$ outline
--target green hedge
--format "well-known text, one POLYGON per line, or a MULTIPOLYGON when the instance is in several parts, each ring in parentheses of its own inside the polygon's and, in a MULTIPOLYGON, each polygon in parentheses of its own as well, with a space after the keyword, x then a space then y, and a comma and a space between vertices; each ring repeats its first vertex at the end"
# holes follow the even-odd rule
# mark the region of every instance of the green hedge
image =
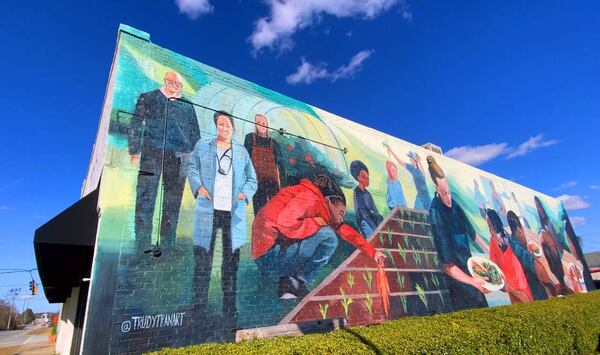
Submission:
POLYGON ((510 306, 476 309, 427 317, 410 317, 365 327, 355 327, 322 334, 312 334, 299 337, 280 337, 226 344, 205 344, 177 349, 164 349, 152 354, 204 354, 208 353, 223 354, 366 354, 455 354, 459 353, 522 354, 550 353, 555 354, 590 354, 597 350, 600 332, 600 291, 566 297, 510 306))

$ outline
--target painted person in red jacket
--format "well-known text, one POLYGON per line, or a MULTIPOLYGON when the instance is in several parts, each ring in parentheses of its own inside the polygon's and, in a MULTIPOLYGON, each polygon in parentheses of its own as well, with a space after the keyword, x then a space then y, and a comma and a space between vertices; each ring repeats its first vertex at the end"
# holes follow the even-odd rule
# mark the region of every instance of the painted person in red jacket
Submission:
POLYGON ((291 299, 305 296, 308 292, 306 285, 312 281, 328 263, 335 251, 338 243, 338 235, 351 244, 364 252, 376 261, 386 258, 384 254, 374 249, 365 238, 350 226, 344 223, 344 217, 346 210, 346 201, 343 192, 337 183, 328 175, 322 174, 317 176, 314 183, 306 179, 301 180, 299 184, 284 188, 267 203, 254 219, 252 235, 252 250, 253 258, 262 273, 278 283, 278 298, 291 299))
POLYGON ((512 304, 533 301, 533 297, 528 282, 525 272, 510 243, 510 237, 504 228, 499 214, 494 209, 486 209, 486 220, 491 234, 490 243, 490 259, 498 265, 504 274, 505 285, 502 290, 508 294, 512 304))

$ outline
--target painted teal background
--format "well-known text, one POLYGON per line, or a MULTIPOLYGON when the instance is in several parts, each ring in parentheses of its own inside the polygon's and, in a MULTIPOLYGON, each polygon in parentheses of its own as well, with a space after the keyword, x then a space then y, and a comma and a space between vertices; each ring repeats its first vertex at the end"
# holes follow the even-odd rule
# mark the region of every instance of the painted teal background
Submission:
MULTIPOLYGON (((153 337, 160 338, 160 333, 125 334, 120 330, 123 320, 134 314, 154 314, 165 311, 176 312, 190 305, 191 265, 191 228, 194 217, 192 192, 186 185, 177 236, 181 243, 174 256, 162 266, 143 262, 136 271, 130 267, 130 251, 127 246, 134 240, 133 220, 137 171, 129 162, 127 137, 136 100, 140 94, 156 89, 162 85, 162 77, 166 71, 177 71, 184 79, 183 95, 198 105, 196 109, 202 136, 215 135, 212 119, 213 110, 226 110, 243 119, 251 121, 255 113, 266 113, 275 129, 281 127, 289 132, 315 141, 303 143, 307 152, 330 170, 339 172, 348 202, 347 224, 355 225, 352 192, 357 183, 348 174, 349 162, 358 158, 370 168, 371 183, 369 188, 381 215, 390 213, 385 204, 386 189, 384 161, 388 159, 380 145, 385 141, 403 158, 408 151, 416 151, 424 158, 429 152, 424 149, 342 119, 311 106, 230 75, 158 46, 121 30, 112 76, 111 101, 104 104, 110 107, 110 127, 105 165, 102 179, 100 205, 102 216, 98 235, 99 257, 95 260, 90 307, 92 313, 106 315, 111 323, 108 338, 110 351, 121 352, 127 342, 153 337), (145 274, 144 267, 153 270, 150 276, 152 291, 140 289, 130 280, 145 274), (103 290, 114 290, 114 297, 108 304, 93 296, 103 290), (108 268, 114 272, 104 274, 108 268), (348 148, 347 155, 341 151, 348 148)), ((562 207, 556 200, 444 157, 438 157, 448 176, 455 199, 465 210, 478 233, 485 239, 489 238, 486 222, 479 216, 479 209, 473 200, 472 179, 483 177, 494 180, 499 190, 508 195, 514 191, 527 211, 534 230, 539 229, 532 196, 541 196, 556 222, 562 207)), ((257 269, 250 255, 250 242, 242 248, 238 276, 239 327, 248 328, 277 324, 296 304, 278 299, 273 289, 260 284, 257 269)), ((209 309, 218 317, 222 296, 220 288, 220 240, 217 240, 209 296, 209 309)), ((341 241, 340 246, 327 267, 311 287, 315 286, 352 253, 355 248, 341 241)), ((399 167, 399 174, 410 208, 417 192, 408 173, 399 167)), ((237 120, 235 139, 240 144, 245 134, 253 131, 253 123, 237 120)), ((487 297, 491 306, 510 303, 505 294, 497 292, 487 297)), ((232 339, 223 334, 215 334, 207 341, 227 341, 232 339)), ((276 138, 284 148, 291 141, 285 136, 276 138)), ((146 351, 161 344, 151 340, 146 343, 146 351)), ((178 344, 195 342, 181 334, 178 344)), ((426 177, 431 196, 435 191, 431 179, 426 177)), ((250 217, 247 228, 249 242, 251 222, 250 217)), ((111 299, 111 292, 107 292, 105 299, 111 299)), ((480 251, 473 246, 473 253, 480 251)))

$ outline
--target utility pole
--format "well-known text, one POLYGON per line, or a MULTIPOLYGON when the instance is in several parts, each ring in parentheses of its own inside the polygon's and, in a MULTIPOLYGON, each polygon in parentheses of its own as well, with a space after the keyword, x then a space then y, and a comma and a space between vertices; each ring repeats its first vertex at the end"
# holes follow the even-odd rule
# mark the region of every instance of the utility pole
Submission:
POLYGON ((22 323, 25 324, 24 322, 25 318, 25 312, 27 308, 26 308, 28 304, 28 300, 30 296, 26 294, 24 296, 22 312, 21 311, 22 317, 22 323))
POLYGON ((10 322, 11 322, 15 299, 21 289, 19 288, 15 289, 12 289, 8 292, 13 294, 13 296, 10 309, 9 310, 9 317, 6 330, 10 330, 10 322))

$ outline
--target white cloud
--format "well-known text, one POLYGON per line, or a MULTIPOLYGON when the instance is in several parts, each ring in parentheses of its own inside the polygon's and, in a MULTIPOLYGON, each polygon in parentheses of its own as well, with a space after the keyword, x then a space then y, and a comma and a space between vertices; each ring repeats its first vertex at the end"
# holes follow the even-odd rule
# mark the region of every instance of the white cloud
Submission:
POLYGON ((6 205, 0 205, 0 211, 10 210, 10 207, 6 205))
POLYGON ((600 185, 590 185, 590 189, 595 190, 600 189, 600 185))
POLYGON ((302 63, 298 67, 295 73, 289 75, 286 79, 288 83, 293 85, 301 83, 309 84, 319 79, 329 79, 333 82, 341 79, 354 77, 353 76, 362 69, 363 62, 371 56, 374 51, 372 50, 363 50, 353 56, 347 65, 343 65, 332 72, 329 72, 325 64, 312 64, 303 58, 301 58, 302 63))
POLYGON ((533 150, 553 145, 558 143, 558 140, 543 140, 543 134, 538 134, 538 135, 530 138, 526 141, 520 144, 517 148, 511 147, 506 143, 494 143, 477 146, 473 146, 469 145, 465 146, 455 147, 446 152, 446 155, 471 165, 480 165, 497 157, 504 156, 509 159, 525 155, 533 150))
POLYGON ((300 83, 310 84, 316 80, 328 77, 329 74, 326 68, 322 65, 314 65, 308 62, 303 58, 301 58, 302 64, 297 68, 296 72, 288 76, 286 79, 287 82, 294 85, 300 83))
POLYGON ((564 207, 568 210, 573 210, 584 209, 590 207, 591 205, 584 197, 577 195, 572 195, 564 194, 555 198, 563 202, 564 207))
POLYGON ((558 143, 558 140, 544 140, 543 134, 538 134, 537 136, 531 137, 526 141, 519 145, 520 146, 507 155, 507 159, 511 159, 517 157, 523 156, 532 151, 541 148, 550 146, 558 143))
POLYGON ((577 216, 572 216, 574 217, 569 217, 569 219, 573 227, 585 225, 587 222, 586 218, 585 217, 577 216))
POLYGON ((406 0, 400 0, 400 11, 403 18, 409 22, 412 22, 413 14, 411 8, 409 4, 406 0))
POLYGON ((195 19, 202 15, 209 13, 213 11, 213 7, 209 0, 174 0, 179 9, 179 11, 187 16, 191 19, 195 19))
MULTIPOLYGON (((292 36, 295 32, 308 27, 320 21, 324 15, 334 16, 339 18, 350 17, 358 17, 369 20, 388 10, 396 4, 399 0, 266 0, 270 10, 269 16, 258 19, 254 24, 254 29, 248 40, 252 45, 255 53, 264 48, 277 48, 281 50, 289 49, 293 44, 292 36)), ((411 16, 410 9, 407 9, 411 16)))
POLYGON ((451 148, 445 155, 471 165, 477 166, 495 158, 507 152, 508 143, 493 143, 491 144, 476 146, 466 146, 451 148))
POLYGON ((578 184, 577 183, 576 181, 570 181, 563 183, 558 186, 559 187, 552 188, 552 190, 560 190, 572 187, 574 187, 578 184))
POLYGON ((331 76, 331 80, 334 81, 345 78, 353 77, 356 73, 362 69, 362 63, 371 56, 375 52, 372 50, 363 50, 358 53, 352 57, 348 65, 343 65, 334 71, 331 76))

